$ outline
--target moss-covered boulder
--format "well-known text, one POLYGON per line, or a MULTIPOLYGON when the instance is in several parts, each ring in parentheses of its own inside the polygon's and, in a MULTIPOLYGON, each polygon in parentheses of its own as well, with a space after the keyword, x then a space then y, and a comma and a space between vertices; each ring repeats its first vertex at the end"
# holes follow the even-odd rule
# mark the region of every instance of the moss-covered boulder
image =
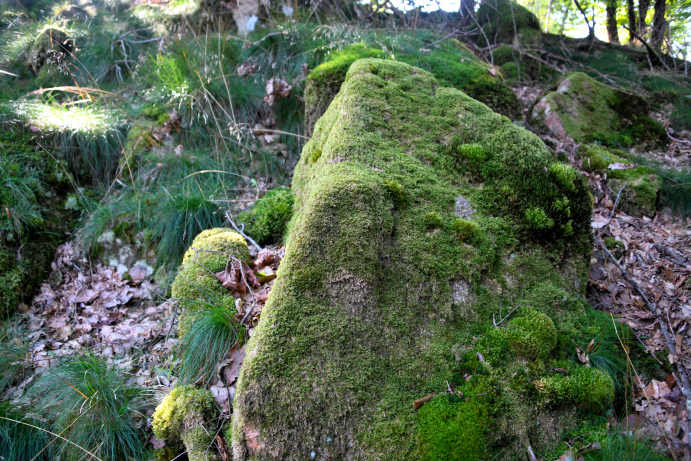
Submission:
POLYGON ((25 53, 24 59, 25 65, 31 69, 37 74, 48 64, 55 68, 62 68, 66 73, 66 60, 73 50, 73 43, 65 29, 55 26, 46 26, 38 33, 30 47, 25 53))
POLYGON ((331 54, 326 62, 317 67, 308 75, 305 90, 306 131, 311 135, 317 120, 322 116, 339 90, 350 65, 358 59, 371 58, 394 59, 429 71, 436 77, 441 85, 453 87, 486 104, 495 111, 512 119, 520 119, 520 104, 515 94, 503 81, 501 76, 488 65, 482 62, 466 47, 454 39, 449 47, 439 49, 420 51, 413 53, 399 52, 392 55, 363 44, 356 44, 331 54))
POLYGON ((588 145, 579 147, 579 156, 582 162, 583 170, 591 172, 596 172, 606 176, 611 197, 616 197, 621 192, 618 208, 628 214, 638 216, 654 216, 661 201, 660 192, 663 187, 663 179, 649 167, 636 165, 625 152, 596 145, 588 145))
POLYGON ((304 149, 294 175, 295 208, 283 261, 260 321, 246 347, 246 358, 237 386, 232 434, 234 460, 375 459, 397 460, 484 459, 500 452, 524 457, 528 446, 541 450, 558 439, 561 429, 574 418, 576 405, 596 410, 609 404, 610 392, 584 394, 565 385, 568 399, 555 401, 549 385, 541 395, 536 384, 553 378, 566 360, 576 374, 583 366, 572 360, 574 342, 585 348, 591 337, 586 305, 580 297, 585 289, 592 242, 590 231, 591 204, 585 179, 572 168, 558 163, 540 139, 457 89, 442 87, 432 74, 399 62, 365 58, 351 65, 341 88, 304 149), (416 412, 413 402, 431 394, 436 395, 416 412))
POLYGON ((476 21, 482 28, 482 32, 476 36, 476 41, 483 46, 487 46, 487 40, 491 44, 501 43, 528 46, 539 46, 542 42, 542 35, 539 21, 534 13, 516 2, 509 0, 487 0, 482 3, 476 14, 476 21))
POLYGON ((539 80, 543 73, 543 68, 541 62, 533 58, 528 54, 522 53, 515 47, 508 45, 503 45, 494 50, 492 54, 494 65, 500 68, 507 81, 526 80, 539 80))
POLYGON ((165 441, 168 446, 183 443, 189 460, 194 461, 221 461, 214 443, 216 432, 218 413, 212 394, 208 391, 189 385, 175 387, 164 399, 153 414, 152 423, 154 433, 157 439, 165 441))
POLYGON ((532 120, 535 125, 559 139, 569 136, 577 142, 597 142, 610 147, 629 147, 645 143, 650 146, 666 145, 668 140, 664 127, 649 116, 650 106, 644 98, 637 94, 614 89, 598 82, 584 73, 566 74, 555 90, 548 93, 536 103, 532 111, 532 120))

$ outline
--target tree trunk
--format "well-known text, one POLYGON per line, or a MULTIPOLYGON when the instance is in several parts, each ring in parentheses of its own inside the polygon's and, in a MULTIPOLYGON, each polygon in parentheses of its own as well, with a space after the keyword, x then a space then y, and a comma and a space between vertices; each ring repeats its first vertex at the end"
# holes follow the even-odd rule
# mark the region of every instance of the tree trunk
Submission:
POLYGON ((646 18, 647 14, 650 4, 650 0, 639 0, 638 21, 637 34, 643 38, 645 38, 646 18))
POLYGON ((655 0, 654 8, 654 12, 651 41, 651 46, 657 50, 661 49, 664 38, 666 26, 665 16, 666 4, 666 0, 655 0))
POLYGON ((566 8, 566 10, 562 18, 562 21, 559 28, 558 34, 561 35, 564 33, 566 20, 570 11, 571 3, 567 3, 566 8))
POLYGON ((617 24, 617 0, 607 0, 606 6, 607 24, 606 23, 609 43, 620 44, 618 33, 617 24))
POLYGON ((627 0, 628 22, 629 33, 629 37, 628 42, 630 46, 634 44, 635 36, 634 38, 633 32, 637 30, 636 25, 637 21, 634 3, 634 0, 627 0))

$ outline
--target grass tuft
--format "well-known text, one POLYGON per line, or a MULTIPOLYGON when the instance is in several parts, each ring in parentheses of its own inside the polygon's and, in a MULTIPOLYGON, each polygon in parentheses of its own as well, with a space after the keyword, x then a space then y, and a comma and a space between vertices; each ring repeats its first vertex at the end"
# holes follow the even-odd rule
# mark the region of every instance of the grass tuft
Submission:
POLYGON ((185 323, 182 327, 176 354, 181 359, 180 380, 184 383, 192 384, 198 382, 208 383, 214 377, 218 364, 227 357, 233 347, 242 343, 245 337, 245 332, 243 327, 235 317, 237 313, 230 307, 224 306, 219 295, 199 286, 194 286, 203 294, 203 298, 192 301, 187 301, 183 307, 189 312, 185 323))
POLYGON ((37 399, 37 407, 52 422, 56 431, 71 442, 56 442, 61 459, 83 459, 85 449, 94 454, 104 461, 129 459, 142 460, 146 457, 145 440, 146 435, 142 428, 147 418, 141 413, 145 408, 143 397, 146 390, 128 383, 127 375, 91 353, 69 358, 44 373, 30 390, 29 395, 37 399))

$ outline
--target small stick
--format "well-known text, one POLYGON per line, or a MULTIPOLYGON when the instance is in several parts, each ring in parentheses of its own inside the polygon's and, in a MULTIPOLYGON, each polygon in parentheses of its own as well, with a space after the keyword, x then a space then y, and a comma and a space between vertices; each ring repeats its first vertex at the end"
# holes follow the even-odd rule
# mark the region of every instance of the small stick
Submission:
POLYGON ((254 245, 257 250, 261 252, 262 249, 254 240, 243 232, 244 228, 244 224, 243 226, 243 230, 242 230, 235 224, 228 211, 226 211, 226 217, 231 224, 237 232, 241 234, 244 238, 254 245))
POLYGON ((620 189, 619 191, 612 210, 608 223, 610 222, 613 217, 616 210, 618 204, 620 200, 621 194, 623 190, 626 186, 627 184, 625 183, 620 189))

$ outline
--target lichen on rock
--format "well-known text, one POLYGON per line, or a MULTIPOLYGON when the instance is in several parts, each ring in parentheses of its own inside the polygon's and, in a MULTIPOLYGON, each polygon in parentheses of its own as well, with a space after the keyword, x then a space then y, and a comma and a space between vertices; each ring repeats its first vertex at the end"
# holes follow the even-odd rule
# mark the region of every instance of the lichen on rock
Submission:
MULTIPOLYGON (((352 64, 339 91, 303 151, 293 178, 295 206, 283 261, 259 323, 246 347, 246 358, 237 386, 232 433, 234 457, 238 460, 359 459, 367 460, 454 459, 452 452, 480 458, 497 452, 522 454, 528 444, 538 448, 548 438, 530 432, 528 421, 553 419, 555 435, 575 417, 569 409, 554 418, 553 400, 537 395, 535 381, 552 376, 551 364, 565 359, 565 348, 574 348, 570 339, 587 324, 586 307, 576 300, 584 293, 592 242, 590 231, 591 204, 585 179, 574 170, 560 166, 541 140, 457 89, 442 87, 432 74, 403 63, 376 59, 361 59, 352 64), (452 382, 461 393, 472 395, 468 405, 443 395, 452 382), (551 223, 548 229, 535 227, 525 211, 530 209, 551 223), (433 392, 439 395, 416 414, 412 402, 433 392), (460 219, 455 213, 459 195, 467 201, 462 208, 473 212, 460 219), (481 429, 468 422, 468 417, 483 422, 481 429), (467 369, 468 381, 457 373, 467 369)), ((571 403, 591 408, 588 402, 572 399, 571 403)))

